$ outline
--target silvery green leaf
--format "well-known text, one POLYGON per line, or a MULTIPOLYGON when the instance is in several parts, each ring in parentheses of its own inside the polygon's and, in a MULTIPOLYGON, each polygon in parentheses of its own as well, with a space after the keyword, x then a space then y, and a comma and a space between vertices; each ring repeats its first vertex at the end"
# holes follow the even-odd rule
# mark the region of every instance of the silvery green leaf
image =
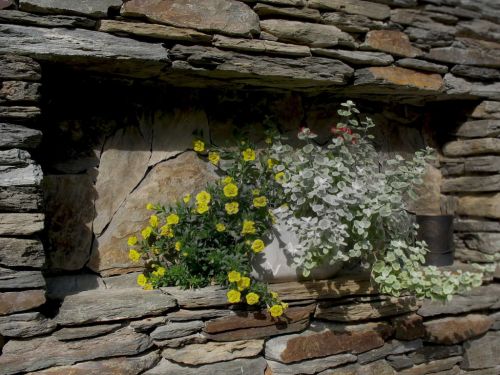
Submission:
POLYGON ((303 147, 303 152, 307 153, 311 153, 314 149, 314 146, 312 144, 308 144, 303 147))

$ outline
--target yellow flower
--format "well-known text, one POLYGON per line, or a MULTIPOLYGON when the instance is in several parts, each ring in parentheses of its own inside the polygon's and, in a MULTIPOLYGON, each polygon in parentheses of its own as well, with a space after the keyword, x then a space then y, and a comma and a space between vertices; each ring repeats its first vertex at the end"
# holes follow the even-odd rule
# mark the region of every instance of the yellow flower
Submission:
POLYGON ((138 262, 140 260, 141 256, 141 255, 138 251, 134 249, 130 249, 129 252, 128 256, 130 260, 134 262, 138 262))
POLYGON ((193 143, 193 147, 194 151, 199 152, 203 152, 205 149, 205 143, 201 140, 194 140, 193 143))
POLYGON ((243 222, 241 234, 243 235, 250 234, 255 234, 256 230, 255 226, 255 222, 250 220, 244 220, 243 222))
POLYGON ((245 161, 251 161, 255 160, 255 151, 250 148, 246 148, 242 153, 243 159, 245 161))
POLYGON ((152 250, 155 255, 159 255, 160 254, 160 250, 159 249, 155 247, 155 248, 152 249, 152 250))
POLYGON ((233 182, 234 181, 232 177, 228 176, 226 176, 222 181, 223 184, 226 185, 233 182))
POLYGON ((259 298, 260 298, 258 294, 251 292, 246 295, 246 300, 247 304, 252 305, 256 304, 259 302, 259 298))
POLYGON ((276 216, 275 216, 273 212, 272 212, 269 208, 268 213, 271 218, 271 220, 272 224, 276 224, 277 222, 276 216))
POLYGON ((242 278, 238 281, 237 282, 237 286, 239 291, 242 291, 246 289, 250 286, 251 281, 249 277, 240 277, 242 278))
POLYGON ((166 221, 168 225, 174 225, 179 223, 179 216, 175 214, 169 214, 171 215, 167 216, 166 221))
POLYGON ((175 249, 176 251, 180 251, 182 247, 182 245, 180 241, 177 241, 175 244, 175 249))
POLYGON ((268 202, 266 197, 265 196, 261 196, 253 199, 253 203, 254 207, 258 207, 258 208, 266 206, 268 202))
POLYGON ((218 164, 220 160, 220 156, 218 152, 209 152, 208 157, 209 162, 213 164, 214 165, 218 165, 218 164))
POLYGON ((158 226, 158 217, 156 215, 152 215, 149 220, 150 225, 154 228, 158 226))
POLYGON ((223 189, 224 195, 227 197, 236 197, 238 194, 238 188, 235 184, 231 183, 225 185, 223 189))
POLYGON ((267 162, 267 166, 270 171, 276 164, 277 164, 275 160, 271 159, 268 159, 267 162))
POLYGON ((182 254, 185 258, 186 256, 187 258, 188 254, 187 252, 183 252, 182 254))
POLYGON ((264 250, 265 246, 264 242, 260 239, 256 239, 258 240, 254 240, 251 246, 253 252, 256 253, 262 252, 264 250))
POLYGON ((148 239, 150 236, 152 232, 152 228, 148 226, 149 227, 147 227, 141 231, 141 234, 144 239, 148 239))
POLYGON ((277 299, 278 297, 278 293, 274 292, 270 292, 271 296, 273 299, 277 299))
POLYGON ((253 189, 252 191, 252 195, 257 196, 260 194, 260 190, 258 189, 253 189))
POLYGON ((272 144, 272 142, 273 142, 271 137, 267 137, 266 139, 265 137, 265 143, 268 144, 272 144))
POLYGON ((155 271, 153 273, 155 276, 160 277, 164 276, 166 271, 167 270, 163 267, 159 266, 160 267, 157 267, 155 271))
POLYGON ((146 208, 148 210, 153 210, 154 208, 154 207, 152 203, 147 203, 146 208))
POLYGON ((224 232, 226 228, 224 224, 222 223, 217 223, 216 226, 216 230, 219 232, 224 232))
POLYGON ((142 287, 144 287, 148 281, 147 277, 143 274, 139 274, 137 278, 137 284, 142 287))
POLYGON ((228 273, 228 281, 231 282, 238 282, 241 278, 241 274, 239 272, 235 271, 232 271, 228 273))
POLYGON ((136 236, 132 236, 128 238, 128 244, 129 246, 133 246, 137 244, 138 240, 136 236))
POLYGON ((211 194, 205 191, 202 191, 196 195, 196 202, 199 204, 203 203, 208 205, 209 204, 211 200, 211 194))
POLYGON ((229 290, 227 293, 227 299, 229 303, 236 303, 240 302, 241 298, 241 294, 239 291, 235 290, 229 290))
POLYGON ((185 204, 189 203, 189 202, 191 199, 191 194, 186 194, 183 198, 183 200, 185 204))
POLYGON ((160 228, 161 232, 159 233, 163 236, 166 236, 170 238, 172 238, 174 235, 172 228, 167 224, 165 225, 164 225, 160 228))
POLYGON ((283 313, 283 309, 282 305, 277 304, 275 305, 274 305, 270 308, 268 310, 270 313, 272 317, 278 317, 282 315, 283 313))
POLYGON ((280 184, 282 184, 284 181, 285 173, 283 172, 278 172, 275 176, 275 181, 279 183, 280 184))
POLYGON ((230 215, 237 214, 239 210, 239 204, 240 203, 236 202, 225 203, 225 208, 226 212, 230 215))
POLYGON ((286 303, 282 302, 281 305, 283 308, 283 309, 287 309, 289 305, 287 304, 289 303, 286 303))
POLYGON ((202 214, 208 211, 209 209, 209 208, 208 204, 204 203, 199 203, 196 208, 196 210, 198 214, 202 214))
POLYGON ((153 288, 152 284, 148 283, 144 285, 143 289, 146 290, 153 290, 153 288))

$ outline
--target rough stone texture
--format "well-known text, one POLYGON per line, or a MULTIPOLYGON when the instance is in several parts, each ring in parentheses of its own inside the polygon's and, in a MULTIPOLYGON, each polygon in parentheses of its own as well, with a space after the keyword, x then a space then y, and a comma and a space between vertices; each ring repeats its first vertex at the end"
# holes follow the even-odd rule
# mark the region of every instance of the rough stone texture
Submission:
POLYGON ((463 354, 463 350, 462 346, 458 345, 450 345, 442 346, 435 345, 431 346, 425 346, 419 349, 415 352, 408 355, 411 359, 415 365, 435 361, 433 360, 445 359, 451 357, 460 356, 463 354))
MULTIPOLYGON (((168 321, 179 321, 200 320, 200 319, 204 320, 209 319, 220 318, 228 316, 233 316, 233 312, 228 309, 214 309, 192 310, 187 310, 182 309, 168 314, 168 321)), ((212 320, 215 324, 218 320, 218 319, 212 320)))
POLYGON ((500 102, 495 101, 491 101, 485 100, 478 105, 471 114, 471 117, 476 118, 495 118, 500 119, 500 102))
POLYGON ((5 315, 28 310, 35 308, 45 303, 45 290, 25 290, 27 291, 5 292, 0 293, 0 315, 5 315))
POLYGON ((15 149, 11 149, 0 151, 0 165, 7 165, 24 166, 31 163, 31 155, 27 151, 14 148, 15 149))
POLYGON ((76 16, 50 15, 37 15, 15 10, 0 10, 0 21, 7 23, 47 27, 56 27, 79 28, 95 29, 96 21, 88 18, 76 16))
POLYGON ((34 164, 30 164, 24 167, 17 168, 10 166, 0 166, 0 187, 14 187, 12 186, 30 187, 39 186, 43 176, 40 166, 34 164))
POLYGON ((322 14, 322 19, 325 24, 333 25, 346 32, 361 33, 365 33, 370 30, 377 29, 381 29, 387 27, 387 25, 385 22, 373 20, 365 16, 361 15, 357 15, 349 14, 341 12, 328 12, 322 14))
POLYGON ((45 281, 42 275, 41 271, 26 271, 14 270, 6 268, 0 267, 0 289, 19 289, 40 288, 45 287, 45 281))
POLYGON ((93 337, 100 336, 113 331, 121 327, 121 324, 105 324, 103 325, 77 327, 63 328, 57 331, 52 335, 60 341, 65 341, 93 337))
POLYGON ((441 65, 422 60, 411 58, 404 58, 396 61, 396 65, 406 68, 425 71, 438 73, 442 74, 447 73, 448 67, 444 65, 441 65))
POLYGON ((415 188, 417 198, 415 201, 408 203, 409 210, 416 213, 418 215, 441 215, 441 196, 442 174, 439 169, 427 163, 426 169, 422 177, 423 183, 415 188))
POLYGON ((53 321, 46 318, 41 314, 37 312, 32 312, 28 313, 24 313, 5 316, 0 316, 0 335, 7 337, 20 337, 24 338, 46 334, 50 333, 56 329, 56 323, 53 321))
POLYGON ((412 46, 407 35, 405 33, 395 30, 374 30, 368 32, 364 43, 362 47, 381 51, 389 53, 393 55, 413 58, 422 54, 422 51, 412 46))
POLYGON ((384 20, 390 16, 390 8, 386 5, 366 1, 356 0, 309 0, 308 5, 313 8, 340 11, 352 14, 362 15, 371 18, 379 20, 384 20))
MULTIPOLYGON (((496 221, 488 220, 478 220, 470 219, 456 218, 453 225, 455 232, 500 232, 500 222, 496 221)), ((500 164, 500 157, 499 162, 500 164)))
POLYGON ((465 65, 456 65, 451 69, 451 73, 458 76, 469 78, 476 80, 486 81, 493 80, 500 80, 500 71, 496 69, 486 68, 473 67, 465 65))
POLYGON ((500 194, 496 194, 479 196, 467 196, 467 195, 459 197, 458 202, 457 213, 461 215, 484 217, 489 218, 496 219, 500 219, 500 194))
POLYGON ((273 375, 283 375, 306 374, 315 374, 322 371, 348 363, 355 362, 356 358, 353 354, 340 354, 331 356, 299 362, 291 364, 284 364, 279 362, 267 360, 268 365, 271 370, 273 375))
POLYGON ((500 233, 486 233, 479 232, 475 233, 469 233, 459 234, 455 236, 457 247, 464 247, 468 249, 479 251, 483 253, 492 255, 496 254, 500 246, 500 233))
POLYGON ((450 142, 444 145, 443 149, 443 153, 447 156, 451 156, 455 157, 486 154, 500 154, 500 139, 490 138, 484 138, 480 139, 475 139, 455 141, 450 142))
POLYGON ((225 374, 252 375, 263 375, 267 364, 264 358, 258 357, 260 358, 252 358, 238 359, 217 363, 194 367, 182 366, 163 358, 157 366, 144 373, 144 375, 177 375, 181 374, 186 375, 202 375, 225 374))
POLYGON ((493 192, 500 191, 500 175, 492 175, 490 176, 467 176, 454 178, 444 179, 442 186, 442 192, 448 193, 457 192, 493 192))
POLYGON ((444 78, 446 93, 450 95, 456 95, 460 97, 469 98, 476 97, 482 97, 496 100, 500 100, 500 95, 498 94, 500 86, 499 82, 491 83, 475 82, 458 77, 456 77, 450 73, 447 73, 444 78))
POLYGON ((5 80, 39 81, 41 77, 40 72, 41 69, 39 64, 32 59, 28 57, 16 55, 6 54, 8 55, 0 55, 0 79, 5 80))
POLYGON ((79 363, 71 366, 59 366, 44 370, 34 372, 29 374, 36 375, 105 375, 103 374, 116 375, 124 374, 131 375, 138 375, 151 368, 158 363, 160 357, 158 351, 153 351, 146 354, 132 357, 120 357, 79 363))
POLYGON ((152 317, 139 320, 130 322, 129 326, 133 329, 138 332, 146 332, 160 325, 164 325, 167 321, 167 317, 162 316, 158 316, 156 317, 152 317))
POLYGON ((4 102, 13 103, 17 103, 21 102, 25 103, 29 103, 38 102, 40 95, 39 91, 40 89, 40 84, 31 82, 9 81, 5 81, 0 83, 0 103, 4 102))
POLYGON ((208 0, 201 3, 195 0, 169 0, 165 1, 157 0, 132 0, 125 3, 122 7, 121 14, 124 16, 145 16, 150 20, 156 22, 184 28, 191 28, 207 32, 215 32, 229 35, 242 36, 246 36, 259 33, 260 29, 258 16, 245 4, 232 0, 208 0))
POLYGON ((264 340, 243 340, 224 343, 210 342, 203 344, 194 344, 185 346, 181 348, 167 348, 162 351, 162 356, 169 360, 175 360, 175 362, 190 365, 197 365, 228 361, 239 358, 255 357, 263 350, 264 340))
POLYGON ((196 333, 191 335, 171 339, 161 340, 154 340, 154 344, 158 347, 163 348, 167 347, 168 348, 176 348, 183 347, 187 345, 198 344, 204 344, 209 341, 206 336, 201 333, 196 333))
MULTIPOLYGON (((44 225, 44 214, 14 213, 0 213, 0 236, 26 236, 34 234, 42 230, 44 225)), ((0 248, 0 253, 4 251, 0 248)))
POLYGON ((216 35, 212 44, 219 48, 247 52, 262 53, 272 55, 294 56, 303 57, 311 56, 311 50, 306 46, 300 46, 265 40, 257 40, 239 39, 231 38, 219 35, 216 35))
POLYGON ((87 323, 98 322, 121 320, 153 315, 158 315, 175 306, 175 300, 169 296, 164 294, 159 291, 144 291, 138 288, 133 289, 97 290, 83 292, 68 296, 64 300, 55 319, 61 325, 75 325, 87 323))
POLYGON ((384 66, 389 65, 395 60, 392 56, 384 53, 378 52, 357 51, 339 50, 328 49, 318 48, 313 48, 312 53, 316 55, 330 57, 338 59, 354 65, 363 65, 384 66))
POLYGON ((384 344, 382 347, 363 353, 358 356, 358 363, 365 364, 377 360, 382 359, 389 355, 401 354, 414 351, 422 347, 423 343, 420 339, 410 341, 403 341, 393 340, 384 344))
POLYGON ((32 121, 37 118, 40 114, 40 110, 38 107, 30 106, 21 106, 0 106, 0 119, 9 121, 17 121, 28 122, 32 121))
POLYGON ((94 207, 94 201, 96 194, 92 177, 86 173, 76 175, 47 175, 44 179, 45 204, 47 216, 47 253, 51 269, 62 270, 79 270, 85 265, 89 257, 92 243, 92 223, 95 214, 94 207))
POLYGON ((458 127, 456 131, 456 135, 460 137, 473 138, 496 137, 500 136, 500 120, 494 120, 489 119, 485 120, 468 121, 462 124, 458 127))
POLYGON ((305 8, 300 9, 288 7, 278 7, 270 5, 257 3, 252 9, 258 14, 261 19, 276 16, 277 18, 281 17, 286 18, 294 18, 301 19, 309 21, 317 22, 321 21, 321 15, 319 11, 315 9, 305 8))
POLYGON ((0 148, 14 148, 29 149, 34 148, 38 146, 40 142, 42 137, 42 133, 40 130, 28 128, 20 125, 9 124, 5 123, 0 123, 0 132, 1 136, 0 141, 0 148))
POLYGON ((191 290, 184 290, 174 287, 167 287, 161 288, 161 291, 173 297, 181 308, 192 309, 192 308, 224 306, 228 305, 226 294, 227 292, 225 288, 220 286, 210 286, 208 287, 191 290))
POLYGON ((262 20, 260 23, 262 30, 277 37, 280 42, 302 44, 314 47, 330 47, 338 45, 354 46, 354 40, 351 36, 334 26, 283 20, 262 20))
POLYGON ((483 315, 472 314, 462 317, 446 318, 424 322, 426 333, 425 341, 440 344, 450 345, 459 343, 478 336, 488 331, 492 324, 492 319, 483 315))
POLYGON ((423 320, 421 316, 416 314, 412 314, 395 318, 394 318, 392 322, 395 329, 395 333, 394 334, 395 338, 402 340, 414 340, 423 337, 425 334, 425 329, 423 324, 423 320))
MULTIPOLYGON (((121 205, 104 233, 95 241, 89 265, 91 269, 105 275, 117 274, 142 268, 136 264, 132 263, 128 257, 128 251, 127 238, 132 235, 137 234, 146 224, 150 214, 145 207, 148 202, 153 202, 165 205, 171 204, 186 194, 201 190, 205 184, 215 178, 212 169, 193 152, 186 152, 173 159, 157 164, 147 175, 121 205)), ((114 181, 109 180, 110 195, 113 191, 114 181)), ((130 168, 126 167, 121 170, 125 175, 130 168)))
POLYGON ((134 22, 126 22, 111 20, 102 20, 99 24, 98 30, 104 32, 112 33, 122 35, 122 34, 136 36, 162 40, 169 40, 191 42, 195 43, 200 42, 209 42, 212 40, 212 36, 197 31, 192 29, 184 28, 180 28, 169 26, 144 23, 134 22))
POLYGON ((0 187, 0 210, 7 212, 30 212, 39 210, 42 203, 41 193, 37 187, 25 187, 12 186, 8 187, 0 187))
POLYGON ((205 324, 201 321, 190 321, 188 322, 170 322, 165 325, 160 326, 156 328, 152 331, 150 335, 152 339, 157 340, 163 340, 176 338, 190 335, 202 329, 205 324))
MULTIPOLYGON (((105 286, 101 278, 94 274, 81 274, 77 275, 56 276, 46 277, 47 287, 47 294, 50 299, 63 300, 66 296, 79 293, 83 291, 98 289, 104 289, 105 286)), ((136 282, 134 286, 137 286, 136 282)))
POLYGON ((136 333, 132 330, 125 328, 108 335, 74 342, 62 342, 50 336, 26 341, 11 340, 4 346, 0 362, 3 374, 9 375, 25 371, 32 371, 46 368, 54 366, 69 365, 79 362, 95 359, 138 354, 149 348, 153 344, 147 335, 136 333))
POLYGON ((464 356, 464 360, 461 364, 462 368, 470 370, 498 366, 500 365, 500 360, 497 349, 498 347, 498 340, 500 340, 500 331, 496 331, 494 332, 489 332, 481 338, 469 341, 464 344, 465 351, 464 356))
POLYGON ((465 159, 463 163, 464 167, 464 173, 491 172, 500 172, 500 156, 485 156, 483 157, 469 157, 465 159))
POLYGON ((455 364, 459 363, 463 359, 460 357, 453 357, 445 359, 434 361, 415 366, 411 368, 400 371, 399 374, 404 375, 422 375, 432 373, 438 373, 445 370, 451 369, 455 364))
POLYGON ((413 366, 413 362, 407 355, 403 354, 401 355, 390 355, 386 358, 391 367, 398 371, 403 369, 408 368, 413 366))
POLYGON ((45 256, 43 246, 41 242, 37 240, 10 238, 0 238, 0 264, 4 266, 11 267, 29 266, 35 268, 41 268, 45 262, 45 256))
POLYGON ((94 17, 104 17, 108 15, 109 8, 115 7, 119 7, 123 4, 121 0, 20 0, 19 4, 22 11, 40 13, 73 14, 84 15, 94 17))
POLYGON ((495 67, 500 67, 500 61, 498 56, 499 52, 494 50, 474 48, 461 48, 452 46, 452 47, 435 48, 430 50, 426 57, 432 60, 448 63, 468 65, 473 65, 497 68, 495 67))

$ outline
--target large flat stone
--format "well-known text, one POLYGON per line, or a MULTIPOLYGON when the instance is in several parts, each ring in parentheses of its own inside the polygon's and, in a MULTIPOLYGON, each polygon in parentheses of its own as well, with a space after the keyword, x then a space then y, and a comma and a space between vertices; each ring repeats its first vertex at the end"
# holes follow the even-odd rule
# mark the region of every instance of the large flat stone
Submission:
MULTIPOLYGON (((209 182, 216 178, 212 168, 198 157, 194 152, 186 152, 176 157, 158 164, 150 171, 133 192, 127 197, 113 217, 105 232, 95 240, 91 257, 88 264, 91 269, 104 275, 110 275, 123 273, 142 269, 136 263, 132 263, 128 257, 128 251, 127 238, 132 235, 136 235, 146 226, 151 212, 146 210, 146 205, 149 201, 169 206, 186 194, 201 190, 209 182)), ((116 180, 108 180, 108 187, 112 193, 116 180)), ((123 167, 122 174, 128 173, 128 168, 123 167)))
POLYGON ((399 374, 404 375, 423 375, 433 373, 438 373, 442 371, 449 370, 463 359, 460 357, 453 357, 444 359, 418 365, 411 368, 400 371, 399 374))
POLYGON ((42 243, 38 240, 11 238, 0 238, 0 264, 9 267, 25 267, 27 266, 35 268, 41 268, 45 262, 45 255, 42 243))
POLYGON ((423 60, 411 58, 404 58, 396 61, 396 65, 406 68, 425 71, 438 73, 443 74, 448 72, 448 68, 446 65, 442 65, 433 63, 423 60))
POLYGON ((163 358, 158 365, 150 370, 144 373, 144 375, 206 375, 223 374, 254 375, 263 375, 267 365, 266 360, 260 356, 256 358, 244 358, 193 367, 194 366, 184 366, 163 358))
POLYGON ((8 187, 0 187, 0 209, 6 212, 27 212, 38 211, 41 209, 42 201, 42 195, 38 187, 28 187, 10 186, 8 187))
POLYGON ((464 65, 456 65, 451 69, 451 73, 457 76, 468 78, 475 80, 486 81, 494 81, 500 79, 500 71, 497 69, 488 68, 480 67, 476 67, 464 65))
POLYGON ((495 255, 500 248, 500 233, 489 233, 477 232, 475 233, 467 233, 455 234, 456 244, 458 248, 463 247, 472 250, 479 251, 486 254, 495 255))
POLYGON ((40 91, 41 83, 14 81, 5 81, 0 84, 0 103, 3 102, 11 104, 15 104, 20 102, 29 103, 35 103, 39 101, 40 95, 40 91))
POLYGON ((181 348, 167 348, 162 351, 162 356, 169 360, 175 360, 176 363, 180 363, 188 365, 198 365, 214 363, 233 360, 239 358, 255 357, 263 350, 264 340, 243 340, 224 343, 210 342, 203 344, 197 344, 187 345, 181 348))
POLYGON ((313 48, 312 51, 314 55, 324 56, 333 58, 341 60, 353 65, 364 65, 383 66, 390 65, 394 60, 393 56, 380 52, 358 51, 339 50, 335 49, 313 48))
POLYGON ((423 319, 420 315, 416 314, 410 314, 394 318, 392 321, 393 326, 395 330, 394 335, 395 338, 401 340, 413 340, 421 338, 425 335, 425 329, 423 323, 423 319))
POLYGON ((378 29, 382 29, 387 27, 387 23, 382 21, 373 20, 363 15, 343 13, 344 12, 323 12, 322 17, 323 23, 330 25, 333 25, 346 32, 361 33, 365 33, 371 30, 378 29))
POLYGON ((226 309, 206 309, 198 310, 200 309, 193 310, 181 309, 172 313, 168 314, 168 321, 182 321, 199 320, 203 320, 233 316, 233 311, 226 309))
POLYGON ((33 122, 36 118, 40 116, 41 113, 39 108, 34 106, 25 106, 18 105, 14 106, 0 106, 0 120, 8 121, 23 122, 33 122))
POLYGON ((248 36, 252 34, 256 34, 260 32, 257 14, 246 4, 232 0, 207 0, 201 3, 195 0, 132 0, 125 3, 122 7, 121 14, 124 16, 143 16, 152 21, 178 27, 189 28, 212 33, 220 33, 230 35, 248 36))
MULTIPOLYGON (((44 214, 38 213, 0 213, 0 236, 26 236, 34 234, 44 229, 44 214)), ((2 252, 1 248, 0 252, 2 252)))
POLYGON ((469 195, 471 196, 465 195, 458 198, 458 202, 457 213, 462 215, 491 218, 494 219, 500 219, 500 194, 496 193, 497 194, 483 195, 477 196, 469 195))
POLYGON ((246 52, 262 53, 272 55, 294 56, 299 57, 304 57, 311 56, 311 52, 308 46, 300 46, 272 41, 255 39, 251 40, 247 39, 241 39, 231 38, 219 35, 214 36, 213 44, 218 48, 246 52))
POLYGON ((395 375, 396 373, 389 363, 385 360, 381 360, 372 363, 360 366, 359 364, 355 364, 331 369, 323 371, 318 375, 395 375))
POLYGON ((225 306, 228 304, 226 295, 227 291, 226 288, 219 286, 211 286, 192 290, 185 290, 175 287, 167 287, 161 288, 161 291, 175 298, 178 304, 181 308, 192 309, 192 308, 225 306))
POLYGON ((110 8, 119 8, 122 4, 122 0, 20 0, 19 4, 21 10, 29 12, 55 14, 73 14, 84 15, 94 17, 106 17, 110 8))
POLYGON ((61 341, 66 341, 93 337, 100 336, 105 334, 116 330, 122 326, 119 322, 116 324, 101 324, 93 326, 73 327, 65 327, 54 332, 52 335, 61 341))
MULTIPOLYGON (((50 299, 59 300, 63 300, 66 296, 79 293, 83 291, 98 289, 105 289, 107 287, 98 275, 85 273, 83 274, 56 276, 50 276, 46 277, 47 287, 47 294, 50 299)), ((133 287, 137 286, 136 281, 133 287)))
POLYGON ((485 119, 487 120, 482 120, 468 121, 460 125, 456 131, 456 135, 460 137, 473 138, 496 137, 500 136, 500 120, 485 119))
MULTIPOLYGON (((209 341, 205 335, 201 333, 195 333, 190 335, 186 336, 169 339, 161 340, 154 340, 155 345, 160 348, 178 348, 183 347, 187 345, 198 344, 204 344, 209 341)), ((232 341, 230 340, 222 340, 225 341, 232 341)))
MULTIPOLYGON (((39 63, 28 57, 16 55, 8 54, 0 56, 0 79, 5 80, 37 81, 42 77, 40 73, 41 69, 39 63)), ((7 11, 11 13, 11 10, 7 11)))
POLYGON ((462 317, 451 317, 424 322, 426 333, 425 341, 437 344, 443 344, 448 345, 457 344, 467 340, 481 335, 487 331, 491 326, 493 322, 492 319, 485 315, 472 314, 462 317))
POLYGON ((485 100, 478 105, 471 114, 471 118, 478 118, 482 119, 495 118, 500 119, 500 102, 496 101, 491 101, 485 100))
POLYGON ((468 341, 464 345, 465 352, 464 355, 464 360, 462 364, 462 368, 470 370, 492 367, 500 365, 500 358, 497 350, 500 339, 500 331, 496 331, 492 332, 488 332, 487 334, 480 338, 468 341))
POLYGON ((43 174, 40 166, 35 164, 30 164, 24 167, 6 166, 0 166, 0 187, 35 187, 39 186, 42 180, 43 174))
POLYGON ((7 337, 20 337, 24 338, 46 334, 47 334, 55 330, 57 325, 54 321, 46 318, 41 314, 37 312, 32 312, 28 313, 24 313, 5 316, 0 316, 0 335, 7 337))
POLYGON ((0 315, 5 315, 28 310, 35 308, 45 303, 45 290, 25 290, 27 291, 5 292, 0 293, 0 315))
POLYGON ((313 8, 340 11, 352 14, 362 15, 373 19, 382 20, 389 18, 390 14, 390 8, 386 5, 372 2, 357 0, 309 0, 308 5, 313 8))
POLYGON ((0 151, 0 165, 8 165, 25 166, 32 163, 31 156, 29 152, 21 149, 14 148, 0 151))
POLYGON ((306 45, 313 47, 332 47, 338 45, 354 46, 354 38, 332 25, 323 25, 319 24, 294 21, 280 20, 270 19, 272 20, 262 20, 260 23, 262 30, 277 37, 279 42, 292 43, 306 45))
POLYGON ((169 40, 191 42, 195 43, 202 42, 209 42, 212 40, 212 36, 187 28, 183 28, 146 23, 132 22, 127 22, 112 20, 101 20, 98 29, 100 31, 121 35, 123 34, 161 40, 169 40))
POLYGON ((386 343, 381 347, 364 353, 361 353, 358 357, 358 363, 364 364, 372 362, 377 360, 382 359, 389 355, 401 354, 414 351, 422 347, 423 343, 420 339, 409 341, 403 341, 393 340, 386 343))
POLYGON ((169 322, 165 325, 157 326, 150 334, 151 338, 155 340, 163 340, 170 339, 187 336, 199 331, 203 328, 204 324, 202 321, 191 321, 187 322, 169 322))
POLYGON ((40 130, 28 128, 20 125, 9 124, 5 123, 0 123, 0 132, 1 136, 0 141, 0 148, 14 148, 29 149, 34 148, 38 146, 40 142, 42 137, 42 133, 40 130))
POLYGON ((40 270, 32 271, 16 270, 0 267, 0 289, 19 289, 40 288, 45 287, 45 281, 40 270))
POLYGON ((444 78, 446 92, 447 94, 465 98, 472 97, 479 97, 496 100, 500 100, 500 93, 499 95, 500 85, 498 82, 480 82, 468 80, 460 77, 457 77, 450 73, 447 73, 444 78))
POLYGON ((368 32, 366 35, 365 41, 362 46, 367 49, 371 49, 389 53, 393 55, 413 58, 422 54, 422 51, 412 45, 407 35, 401 31, 393 30, 374 30, 368 32))
MULTIPOLYGON (((492 220, 478 220, 462 218, 456 218, 453 225, 455 232, 500 232, 500 222, 492 220)), ((498 162, 500 163, 500 157, 498 162)))
POLYGON ((492 138, 484 138, 482 139, 474 139, 455 141, 450 142, 444 145, 443 149, 443 153, 447 156, 451 156, 455 157, 476 155, 487 154, 500 154, 500 139, 492 138))
POLYGON ((493 192, 500 191, 500 175, 492 175, 488 176, 466 176, 453 178, 449 178, 444 180, 442 186, 442 191, 446 193, 461 192, 493 192))
POLYGON ((160 357, 158 351, 153 351, 146 354, 130 357, 121 357, 77 363, 77 364, 69 366, 58 366, 43 370, 30 373, 30 375, 102 375, 106 374, 113 375, 125 374, 130 375, 138 375, 151 368, 158 363, 160 357))
POLYGON ((85 17, 76 16, 54 15, 39 15, 11 9, 12 10, 0 10, 0 20, 4 23, 38 26, 43 27, 56 27, 79 28, 95 29, 96 21, 85 17))
POLYGON ((408 354, 409 357, 415 365, 426 363, 441 359, 445 359, 451 357, 461 356, 464 351, 461 345, 425 345, 425 346, 410 354, 408 354))
POLYGON ((24 341, 11 340, 4 347, 0 362, 2 374, 9 375, 22 372, 39 370, 55 366, 67 365, 90 360, 111 357, 134 355, 138 354, 151 347, 152 342, 149 336, 124 328, 108 335, 89 339, 71 342, 62 342, 51 336, 24 341))
POLYGON ((498 68, 500 65, 499 53, 500 52, 486 49, 472 48, 463 48, 452 46, 451 47, 433 48, 426 56, 427 58, 433 60, 448 63, 455 64, 472 65, 498 68))
POLYGON ((154 315, 158 315, 168 310, 176 305, 175 299, 158 291, 144 291, 139 288, 133 289, 96 290, 83 292, 68 296, 64 300, 55 319, 61 325, 67 325, 69 326, 95 322, 100 322, 122 320, 154 315))
POLYGON ((337 355, 330 356, 298 362, 291 364, 285 364, 278 362, 269 360, 267 361, 268 365, 271 370, 272 375, 283 375, 306 374, 314 374, 348 363, 356 362, 356 357, 351 354, 339 354, 337 355))
POLYGON ((257 3, 252 9, 258 14, 261 19, 266 18, 273 18, 271 17, 280 18, 292 18, 301 19, 309 21, 317 22, 321 21, 321 15, 319 11, 315 9, 305 8, 297 9, 299 8, 285 7, 279 7, 266 4, 261 4, 257 3))

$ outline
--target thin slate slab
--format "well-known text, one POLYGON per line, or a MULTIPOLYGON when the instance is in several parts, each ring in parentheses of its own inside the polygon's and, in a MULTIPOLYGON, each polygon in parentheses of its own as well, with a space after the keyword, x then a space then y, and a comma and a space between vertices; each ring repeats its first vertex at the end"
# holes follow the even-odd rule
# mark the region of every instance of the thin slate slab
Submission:
POLYGON ((10 124, 6 123, 0 123, 0 148, 4 149, 9 148, 31 149, 37 147, 41 141, 42 137, 42 133, 40 130, 28 128, 21 125, 10 124))
POLYGON ((71 14, 84 15, 94 17, 106 17, 110 8, 119 8, 122 4, 122 0, 20 0, 19 5, 21 10, 27 12, 51 14, 71 14))
POLYGON ((321 358, 306 360, 290 364, 285 364, 275 361, 268 360, 268 365, 271 370, 273 375, 284 375, 307 374, 313 374, 348 363, 356 362, 356 356, 349 354, 339 354, 337 355, 329 356, 321 358))
MULTIPOLYGON (((44 214, 38 213, 0 213, 0 236, 27 236, 32 235, 43 230, 45 217, 44 214)), ((0 254, 2 251, 0 248, 0 254)))
POLYGON ((389 65, 395 60, 391 55, 381 52, 358 51, 342 50, 334 49, 314 48, 311 50, 314 55, 324 56, 338 59, 354 65, 384 66, 389 65))
POLYGON ((65 327, 53 333, 54 337, 61 341, 66 341, 87 338, 93 337, 100 336, 113 331, 121 327, 121 324, 104 324, 88 326, 78 327, 65 327))
POLYGON ((46 27, 56 27, 79 28, 83 28, 94 29, 96 25, 96 21, 85 17, 58 15, 39 15, 16 10, 0 10, 0 22, 46 27))
POLYGON ((35 268, 41 268, 45 262, 45 255, 43 246, 41 241, 29 239, 9 238, 0 238, 0 264, 9 267, 16 267, 27 266, 35 268))
POLYGON ((263 375, 267 365, 266 360, 260 356, 256 358, 244 358, 193 367, 194 366, 184 366, 163 358, 158 365, 150 370, 145 372, 144 375, 206 375, 223 374, 254 375, 263 375))
POLYGON ((16 270, 0 267, 0 289, 30 289, 41 288, 45 287, 45 281, 42 275, 41 271, 36 270, 30 271, 20 270, 16 270))
POLYGON ((29 310, 40 306, 46 302, 45 294, 44 290, 39 289, 37 290, 30 290, 10 292, 0 292, 0 316, 29 310))
POLYGON ((61 325, 75 325, 96 322, 112 321, 136 318, 151 315, 158 315, 177 305, 175 299, 159 291, 144 291, 139 288, 129 289, 97 290, 88 291, 68 296, 65 298, 55 319, 61 325))
POLYGON ((0 316, 0 335, 7 337, 18 337, 25 338, 47 334, 55 330, 57 326, 53 320, 48 319, 38 312, 31 312, 27 313, 23 313, 4 316, 0 316))

